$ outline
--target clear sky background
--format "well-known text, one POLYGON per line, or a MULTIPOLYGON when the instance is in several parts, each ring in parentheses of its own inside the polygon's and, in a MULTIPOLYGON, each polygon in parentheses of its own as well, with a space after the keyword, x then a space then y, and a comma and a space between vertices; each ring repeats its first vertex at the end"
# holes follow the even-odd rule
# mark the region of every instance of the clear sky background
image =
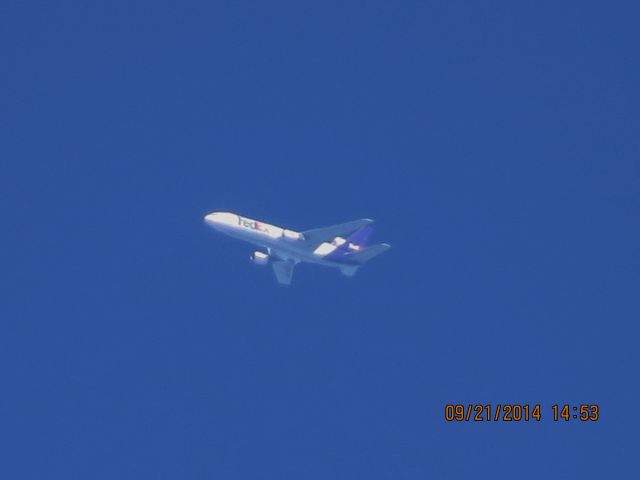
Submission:
POLYGON ((436 2, 192 2, 3 2, 0 6, 0 413, 1 479, 324 479, 633 478, 638 472, 638 337, 640 269, 639 8, 636 2, 464 2, 436 2), (365 217, 376 218, 375 240, 390 242, 394 248, 348 279, 335 270, 298 266, 291 288, 277 286, 272 271, 249 263, 251 247, 206 229, 202 216, 213 210, 228 210, 299 230, 365 217), (540 423, 445 423, 444 404, 457 403, 541 403, 544 417, 540 423), (599 423, 553 422, 551 404, 600 403, 599 423))

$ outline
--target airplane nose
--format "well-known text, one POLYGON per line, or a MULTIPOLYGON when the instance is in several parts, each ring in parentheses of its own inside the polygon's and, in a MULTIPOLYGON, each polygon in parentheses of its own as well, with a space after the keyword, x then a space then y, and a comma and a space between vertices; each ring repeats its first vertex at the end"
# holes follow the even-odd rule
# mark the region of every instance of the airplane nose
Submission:
POLYGON ((208 214, 204 218, 205 222, 210 225, 214 227, 223 226, 232 226, 238 223, 237 215, 226 212, 213 212, 208 214))

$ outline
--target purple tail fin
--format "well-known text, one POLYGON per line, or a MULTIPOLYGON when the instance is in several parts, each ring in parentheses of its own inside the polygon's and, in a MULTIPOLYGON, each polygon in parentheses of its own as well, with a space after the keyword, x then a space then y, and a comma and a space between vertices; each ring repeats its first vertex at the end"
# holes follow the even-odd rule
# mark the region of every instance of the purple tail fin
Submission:
POLYGON ((368 248, 366 246, 373 231, 372 226, 366 225, 357 230, 348 237, 345 242, 341 244, 332 252, 328 254, 325 258, 336 261, 352 264, 361 264, 367 261, 371 256, 376 255, 378 245, 368 248))
POLYGON ((371 235, 374 229, 369 225, 365 225, 350 235, 346 240, 350 243, 361 246, 366 246, 371 235))

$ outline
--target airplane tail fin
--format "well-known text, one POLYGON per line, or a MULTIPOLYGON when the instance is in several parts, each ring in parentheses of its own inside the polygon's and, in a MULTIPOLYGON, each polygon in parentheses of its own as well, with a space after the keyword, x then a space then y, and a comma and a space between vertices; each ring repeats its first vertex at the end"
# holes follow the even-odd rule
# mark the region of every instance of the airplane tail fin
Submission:
POLYGON ((349 276, 354 274, 358 267, 369 261, 376 256, 381 254, 389 249, 390 245, 384 243, 372 245, 368 247, 366 245, 373 231, 373 229, 368 223, 358 229, 347 238, 345 242, 340 245, 325 258, 332 260, 342 260, 348 263, 355 264, 356 268, 352 270, 348 268, 342 272, 349 276))
POLYGON ((348 258, 354 260, 360 264, 364 264, 373 258, 387 251, 387 250, 392 247, 388 244, 383 243, 381 244, 376 244, 366 248, 360 251, 349 254, 348 258))
POLYGON ((346 240, 349 243, 362 246, 366 246, 371 235, 374 229, 368 224, 363 226, 350 235, 346 240))

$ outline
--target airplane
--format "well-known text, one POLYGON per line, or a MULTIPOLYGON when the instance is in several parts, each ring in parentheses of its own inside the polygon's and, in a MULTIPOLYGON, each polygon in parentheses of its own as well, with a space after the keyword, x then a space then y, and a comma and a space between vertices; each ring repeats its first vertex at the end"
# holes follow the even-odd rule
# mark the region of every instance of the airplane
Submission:
POLYGON ((388 250, 391 245, 384 243, 367 246, 368 240, 373 230, 371 226, 373 219, 362 219, 336 225, 299 232, 283 228, 228 212, 213 212, 204 217, 206 224, 218 231, 261 247, 267 251, 255 251, 249 258, 258 265, 271 264, 278 283, 285 285, 291 285, 294 268, 298 263, 310 263, 337 268, 346 276, 353 276, 359 268, 374 257, 388 250))

